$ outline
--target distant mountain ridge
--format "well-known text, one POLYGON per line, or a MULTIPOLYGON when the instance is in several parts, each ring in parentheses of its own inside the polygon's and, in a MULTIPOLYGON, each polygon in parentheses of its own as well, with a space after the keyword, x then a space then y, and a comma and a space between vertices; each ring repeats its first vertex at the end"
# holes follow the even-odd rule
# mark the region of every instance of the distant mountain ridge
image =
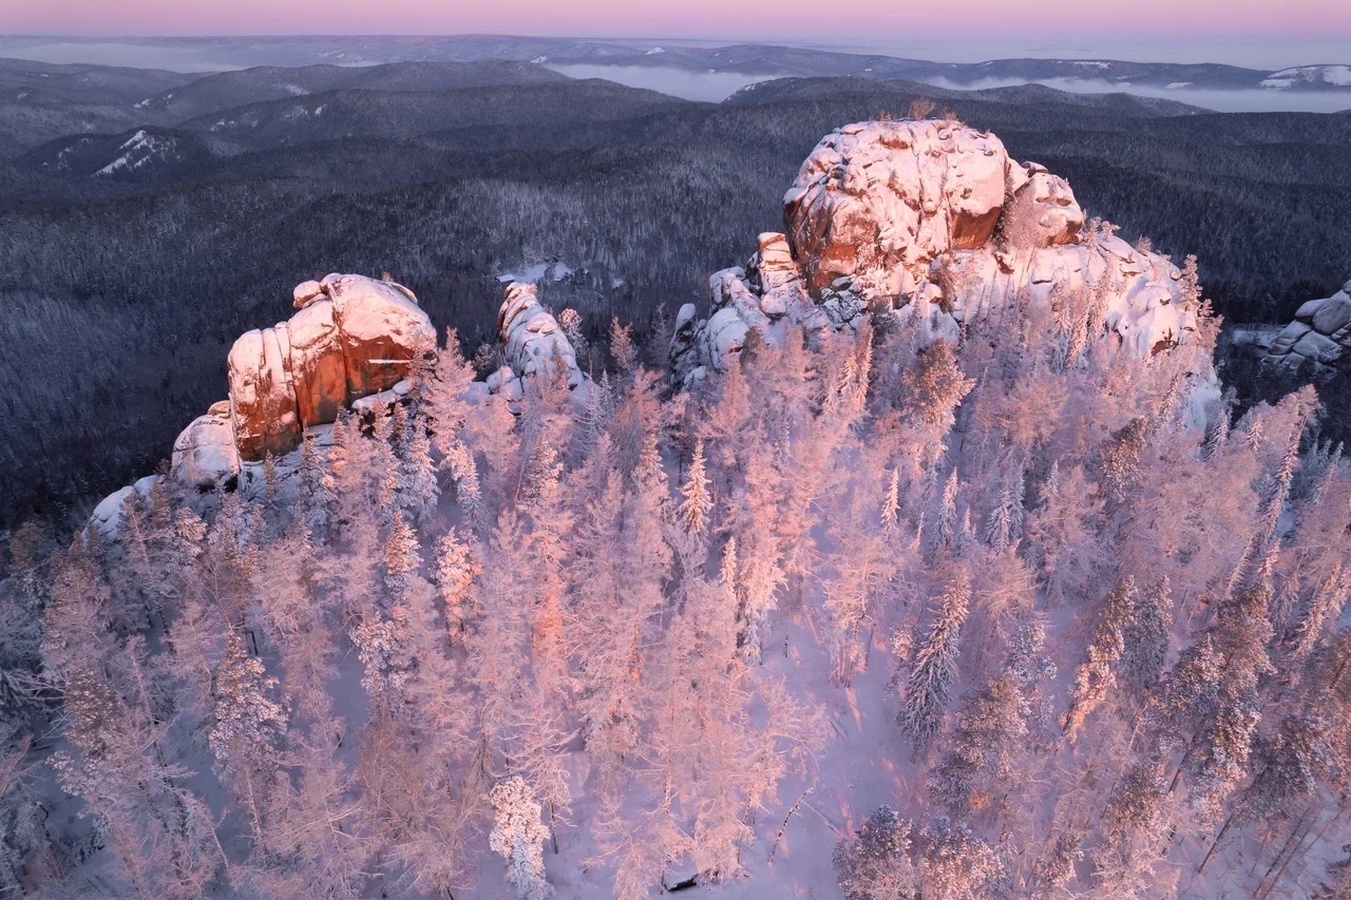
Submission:
POLYGON ((171 117, 180 121, 251 103, 286 99, 334 90, 435 91, 509 84, 537 84, 566 82, 569 78, 539 65, 508 60, 492 60, 479 62, 398 62, 372 66, 354 67, 325 64, 298 66, 263 66, 208 75, 141 100, 134 105, 148 114, 171 117))
MULTIPOLYGON (((471 62, 507 60, 545 65, 595 65, 670 68, 698 73, 729 72, 775 77, 851 75, 950 83, 956 86, 974 86, 993 80, 1042 81, 1052 79, 1090 80, 1135 87, 1233 90, 1252 89, 1274 92, 1345 92, 1351 97, 1351 65, 1331 61, 1270 70, 1211 63, 1151 63, 1108 58, 1052 59, 1016 58, 954 63, 757 43, 701 46, 632 40, 599 40, 513 36, 464 35, 437 37, 384 36, 359 38, 339 37, 164 38, 119 40, 123 44, 182 54, 196 54, 218 66, 304 66, 313 65, 362 66, 411 61, 471 62)), ((0 56, 32 46, 36 40, 0 36, 0 56)))

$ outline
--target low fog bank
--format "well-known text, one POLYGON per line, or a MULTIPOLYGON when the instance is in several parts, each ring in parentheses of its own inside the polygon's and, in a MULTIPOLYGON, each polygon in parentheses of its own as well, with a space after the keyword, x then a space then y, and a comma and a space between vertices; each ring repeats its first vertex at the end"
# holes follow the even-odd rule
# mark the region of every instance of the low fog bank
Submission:
POLYGON ((1217 63, 1273 71, 1283 68, 1323 63, 1345 63, 1349 52, 1346 35, 1333 34, 1326 37, 1270 34, 1261 35, 1180 33, 1172 36, 1156 34, 1026 34, 1008 33, 980 35, 967 32, 948 34, 928 32, 890 37, 882 33, 868 41, 829 40, 799 44, 815 49, 956 63, 970 63, 1010 58, 1126 60, 1145 63, 1217 63))
POLYGON ((773 80, 775 76, 757 75, 734 72, 699 72, 675 68, 586 64, 549 64, 547 67, 568 77, 580 79, 604 79, 630 87, 651 90, 692 101, 721 102, 748 85, 773 80))
MULTIPOLYGON (((1172 100, 1220 112, 1296 112, 1333 113, 1351 109, 1351 91, 1288 91, 1257 89, 1198 89, 1185 86, 1170 88, 1127 84, 1099 79, 1050 78, 1034 82, 1056 89, 1076 93, 1121 93, 1172 100)), ((939 77, 924 81, 940 88, 966 91, 1018 86, 1029 82, 1023 79, 1005 78, 992 78, 964 84, 939 77)))

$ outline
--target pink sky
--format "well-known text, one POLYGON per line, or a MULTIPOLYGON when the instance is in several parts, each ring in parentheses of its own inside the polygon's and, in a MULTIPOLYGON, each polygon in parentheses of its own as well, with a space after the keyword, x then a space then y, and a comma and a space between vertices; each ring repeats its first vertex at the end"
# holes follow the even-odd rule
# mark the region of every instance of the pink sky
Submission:
POLYGON ((1351 36, 1351 0, 1132 0, 1128 2, 1093 2, 1089 0, 964 0, 960 3, 904 0, 833 0, 805 3, 800 0, 691 0, 661 4, 641 0, 273 0, 0 0, 0 34, 157 35, 228 34, 427 34, 494 33, 611 37, 670 37, 851 42, 867 39, 903 44, 906 34, 992 36, 1004 33, 1052 39, 1070 35, 1117 35, 1138 37, 1154 34, 1209 36, 1351 36))

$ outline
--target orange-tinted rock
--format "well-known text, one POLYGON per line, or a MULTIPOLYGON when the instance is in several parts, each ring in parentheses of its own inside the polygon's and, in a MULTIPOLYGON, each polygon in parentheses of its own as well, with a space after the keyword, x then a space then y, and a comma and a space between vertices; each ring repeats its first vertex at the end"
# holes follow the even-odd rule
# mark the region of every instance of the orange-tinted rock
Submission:
POLYGON ((242 335, 231 350, 228 367, 234 440, 240 460, 253 461, 291 451, 300 444, 304 427, 334 422, 339 411, 356 399, 387 390, 408 375, 412 358, 434 346, 436 333, 410 291, 396 284, 354 275, 330 275, 321 282, 302 283, 292 294, 299 311, 286 323, 242 335))
POLYGON ((301 426, 290 374, 290 349, 285 322, 271 328, 247 332, 236 341, 228 357, 228 370, 235 441, 240 457, 247 460, 259 460, 270 454, 284 454, 298 446, 301 438, 301 426))
POLYGON ((293 290, 293 306, 298 309, 303 308, 308 304, 322 295, 322 287, 319 282, 311 280, 300 283, 293 290))
POLYGON ((330 275, 323 280, 322 287, 332 304, 332 315, 341 338, 349 400, 386 390, 408 374, 411 360, 417 355, 435 347, 435 331, 407 289, 391 283, 355 275, 330 275))
POLYGON ((928 120, 875 122, 848 126, 825 138, 806 160, 791 191, 785 196, 785 220, 794 258, 802 265, 810 292, 815 296, 841 278, 849 277, 861 293, 893 297, 911 290, 935 257, 949 250, 972 249, 985 245, 994 233, 1010 183, 1012 166, 999 139, 959 124, 928 120))
POLYGON ((347 399, 347 374, 341 337, 333 318, 332 303, 325 298, 308 303, 288 321, 291 351, 290 366, 300 422, 306 427, 334 422, 347 399))

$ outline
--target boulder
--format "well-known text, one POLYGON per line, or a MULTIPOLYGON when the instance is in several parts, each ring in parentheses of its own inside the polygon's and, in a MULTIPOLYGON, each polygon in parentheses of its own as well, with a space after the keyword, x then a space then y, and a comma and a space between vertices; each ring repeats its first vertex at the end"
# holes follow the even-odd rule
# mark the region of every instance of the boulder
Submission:
POLYGON ((1005 245, 1018 248, 1047 247, 1068 244, 1076 241, 1084 224, 1084 215, 1067 182, 1062 178, 1042 170, 1031 172, 1026 183, 1014 193, 1003 213, 1001 232, 1005 245))
POLYGON ((770 346, 782 339, 788 324, 804 329, 810 341, 829 330, 856 329, 872 309, 889 307, 921 345, 941 337, 956 341, 963 328, 986 322, 1009 328, 1030 312, 1044 313, 1071 297, 1088 298, 1100 305, 1103 328, 1140 356, 1164 352, 1197 330, 1198 299, 1186 294, 1181 272, 1161 255, 1135 248, 1106 231, 1083 234, 1084 215, 1067 182, 1036 164, 1011 162, 999 138, 952 122, 889 121, 850 125, 826 137, 808 157, 785 201, 786 235, 763 233, 747 267, 716 272, 709 283, 713 307, 705 321, 682 309, 669 352, 677 382, 687 384, 695 371, 720 371, 740 350, 747 331, 757 329, 770 346))
POLYGON ((1293 319, 1272 341, 1263 358, 1263 365, 1286 369, 1291 372, 1307 370, 1320 379, 1326 379, 1345 369, 1351 355, 1347 352, 1351 347, 1351 281, 1331 297, 1310 300, 1300 306, 1293 319))
POLYGON ((236 341, 229 355, 227 364, 235 443, 242 458, 250 460, 262 459, 269 454, 282 454, 294 449, 300 442, 301 426, 291 374, 290 342, 286 324, 281 322, 276 327, 247 332, 236 341))
POLYGON ((721 371, 741 352, 747 333, 754 328, 767 346, 779 346, 788 334, 800 331, 810 345, 816 346, 832 324, 833 307, 827 302, 819 303, 808 293, 801 269, 793 258, 786 236, 780 233, 760 234, 757 250, 744 267, 734 267, 714 273, 709 280, 713 309, 708 320, 699 320, 693 304, 683 305, 678 313, 668 354, 678 382, 689 384, 704 377, 708 371, 721 371))
POLYGON ((231 486, 240 472, 240 459, 236 446, 229 401, 223 401, 213 405, 206 415, 199 417, 180 433, 174 444, 170 470, 176 478, 189 487, 203 492, 231 486))
POLYGON ((419 307, 411 291, 401 285, 356 275, 329 275, 320 284, 332 305, 333 321, 340 336, 347 383, 348 401, 388 389, 408 374, 411 362, 418 355, 434 350, 436 334, 426 315, 419 307))
POLYGON ((253 461, 290 452, 299 445, 304 428, 333 422, 340 410, 360 398, 388 390, 408 375, 412 360, 435 346, 435 331, 407 287, 362 276, 333 274, 318 282, 304 282, 293 291, 294 303, 301 308, 288 322, 240 336, 229 356, 228 369, 235 440, 241 460, 253 461))
POLYGON ((94 509, 87 523, 85 533, 89 535, 89 529, 95 529, 103 540, 116 540, 122 531, 126 502, 133 497, 148 498, 159 479, 159 475, 150 475, 137 480, 134 484, 123 487, 103 499, 94 509))
POLYGON ((306 427, 333 422, 347 400, 348 379, 342 335, 333 317, 333 305, 326 297, 303 306, 289 321, 287 327, 290 345, 290 368, 300 423, 306 427))
POLYGON ((298 309, 302 309, 311 301, 318 298, 322 293, 322 286, 318 281, 311 280, 300 283, 293 290, 293 306, 298 309))
POLYGON ((332 274, 320 281, 303 282, 291 293, 297 312, 287 322, 241 335, 228 356, 229 400, 216 404, 180 434, 175 444, 171 472, 181 481, 203 491, 234 484, 244 466, 292 452, 300 445, 305 430, 333 423, 341 410, 361 398, 394 390, 409 373, 414 359, 434 349, 435 331, 410 290, 400 285, 355 275, 332 274))
POLYGON ((1343 295, 1335 295, 1327 299, 1314 313, 1311 318, 1313 327, 1320 333, 1326 335, 1332 335, 1346 327, 1351 321, 1351 297, 1343 295))
POLYGON ((1291 352, 1297 355, 1324 365, 1329 365, 1336 362, 1342 355, 1345 348, 1336 341, 1316 330, 1311 330, 1296 342, 1291 352))

